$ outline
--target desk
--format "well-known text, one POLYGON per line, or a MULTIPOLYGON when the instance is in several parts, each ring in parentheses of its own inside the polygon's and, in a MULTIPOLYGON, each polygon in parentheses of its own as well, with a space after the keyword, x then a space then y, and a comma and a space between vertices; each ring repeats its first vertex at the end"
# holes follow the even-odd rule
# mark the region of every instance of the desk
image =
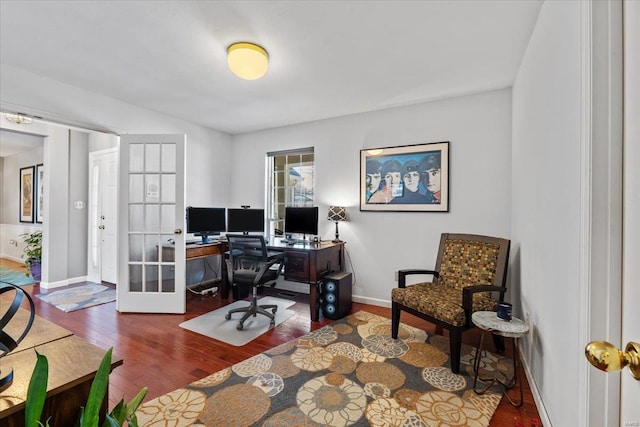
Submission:
POLYGON ((344 271, 345 251, 345 242, 320 241, 322 242, 290 245, 282 242, 278 237, 270 241, 268 245, 269 250, 285 252, 284 280, 306 283, 310 284, 310 313, 312 321, 319 321, 319 315, 318 286, 324 276, 332 272, 344 271))
MULTIPOLYGON (((91 385, 101 361, 106 351, 74 335, 70 332, 36 316, 33 327, 18 349, 1 359, 3 368, 12 367, 14 372, 13 382, 0 392, 0 425, 10 427, 24 426, 24 412, 28 386, 36 361, 36 355, 34 348, 47 357, 49 364, 49 373, 46 399, 42 414, 44 419, 51 417, 50 426, 74 426, 81 407, 86 404, 91 385)), ((121 365, 123 359, 112 354, 111 369, 121 365)), ((102 420, 108 406, 108 389, 100 412, 102 420)))
MULTIPOLYGON (((226 251, 228 251, 228 245, 226 241, 218 241, 204 244, 194 243, 185 245, 185 257, 187 261, 196 259, 200 259, 212 256, 223 256, 226 251)), ((175 246, 172 244, 162 245, 162 260, 169 261, 175 260, 175 246)), ((221 260, 221 271, 220 276, 223 284, 222 288, 229 288, 226 284, 227 280, 226 273, 226 264, 223 257, 221 260)), ((219 281, 217 280, 210 280, 211 283, 219 281)))
MULTIPOLYGON (((339 242, 335 243, 329 240, 313 243, 298 243, 291 245, 282 242, 281 238, 273 238, 268 243, 268 250, 285 252, 284 276, 285 280, 306 283, 310 284, 310 312, 312 321, 319 321, 318 284, 327 273, 344 271, 345 251, 345 242, 339 242)), ((223 256, 228 249, 228 243, 223 241, 206 244, 186 244, 186 259, 190 260, 215 255, 223 256)), ((222 299, 228 299, 230 287, 228 281, 225 260, 221 259, 221 287, 220 294, 222 299)), ((162 245, 163 251, 174 251, 174 245, 162 245)), ((172 254, 163 253, 163 259, 170 260, 174 258, 166 258, 172 254)))

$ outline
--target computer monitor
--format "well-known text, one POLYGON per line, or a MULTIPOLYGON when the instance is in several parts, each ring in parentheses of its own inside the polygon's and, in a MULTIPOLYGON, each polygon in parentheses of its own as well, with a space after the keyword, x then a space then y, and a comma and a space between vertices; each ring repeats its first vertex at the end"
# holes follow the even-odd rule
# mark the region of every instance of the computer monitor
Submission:
POLYGON ((190 206, 186 208, 186 214, 187 232, 192 233, 202 238, 202 244, 209 243, 209 236, 216 235, 226 231, 226 223, 225 208, 201 207, 192 207, 190 206))
POLYGON ((289 234, 318 235, 318 207, 285 207, 285 233, 289 234))
POLYGON ((264 233, 265 227, 265 220, 264 209, 227 209, 227 232, 241 232, 245 234, 252 232, 264 233))

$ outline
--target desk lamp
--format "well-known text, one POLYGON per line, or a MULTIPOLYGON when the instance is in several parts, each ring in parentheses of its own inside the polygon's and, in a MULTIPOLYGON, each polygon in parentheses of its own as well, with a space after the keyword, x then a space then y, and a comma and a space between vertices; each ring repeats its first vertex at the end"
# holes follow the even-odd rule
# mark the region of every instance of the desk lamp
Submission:
POLYGON ((346 212, 346 208, 337 206, 330 206, 328 214, 328 219, 335 222, 336 227, 335 238, 333 241, 335 243, 342 242, 339 238, 338 223, 340 221, 346 221, 347 219, 346 212))

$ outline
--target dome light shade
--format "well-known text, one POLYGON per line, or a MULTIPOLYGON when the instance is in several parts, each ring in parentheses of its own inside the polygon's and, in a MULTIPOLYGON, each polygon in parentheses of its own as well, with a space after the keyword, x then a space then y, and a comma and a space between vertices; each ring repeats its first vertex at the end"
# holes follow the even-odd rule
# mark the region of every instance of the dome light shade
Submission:
POLYGON ((230 45, 227 49, 228 56, 226 60, 231 71, 239 77, 246 80, 255 80, 260 78, 266 74, 268 67, 268 52, 263 48, 255 44, 246 42, 241 42, 230 45))

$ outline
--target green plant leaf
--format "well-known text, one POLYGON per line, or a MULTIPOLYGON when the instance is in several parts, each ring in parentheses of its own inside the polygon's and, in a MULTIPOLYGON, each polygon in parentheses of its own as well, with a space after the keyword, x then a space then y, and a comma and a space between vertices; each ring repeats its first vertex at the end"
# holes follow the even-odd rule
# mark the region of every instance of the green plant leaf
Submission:
MULTIPOLYGON (((118 403, 114 408, 109 414, 109 416, 114 418, 120 425, 124 424, 126 417, 126 406, 123 398, 118 403)), ((105 420, 102 427, 108 427, 110 424, 105 420)))
POLYGON ((102 426, 105 427, 121 427, 123 423, 115 419, 108 414, 107 414, 104 422, 102 426))
POLYGON ((86 406, 84 409, 84 414, 81 425, 83 427, 97 427, 99 424, 99 412, 108 386, 109 376, 111 368, 111 359, 113 348, 111 347, 104 356, 101 362, 95 377, 92 383, 86 406))
POLYGON ((148 390, 145 386, 132 400, 127 403, 126 408, 126 417, 125 419, 129 420, 133 415, 134 417, 136 411, 141 404, 146 395, 148 390))
POLYGON ((39 354, 36 349, 36 355, 37 359, 31 379, 30 379, 25 407, 25 427, 37 427, 41 425, 40 420, 46 397, 48 378, 48 361, 46 356, 39 354))

